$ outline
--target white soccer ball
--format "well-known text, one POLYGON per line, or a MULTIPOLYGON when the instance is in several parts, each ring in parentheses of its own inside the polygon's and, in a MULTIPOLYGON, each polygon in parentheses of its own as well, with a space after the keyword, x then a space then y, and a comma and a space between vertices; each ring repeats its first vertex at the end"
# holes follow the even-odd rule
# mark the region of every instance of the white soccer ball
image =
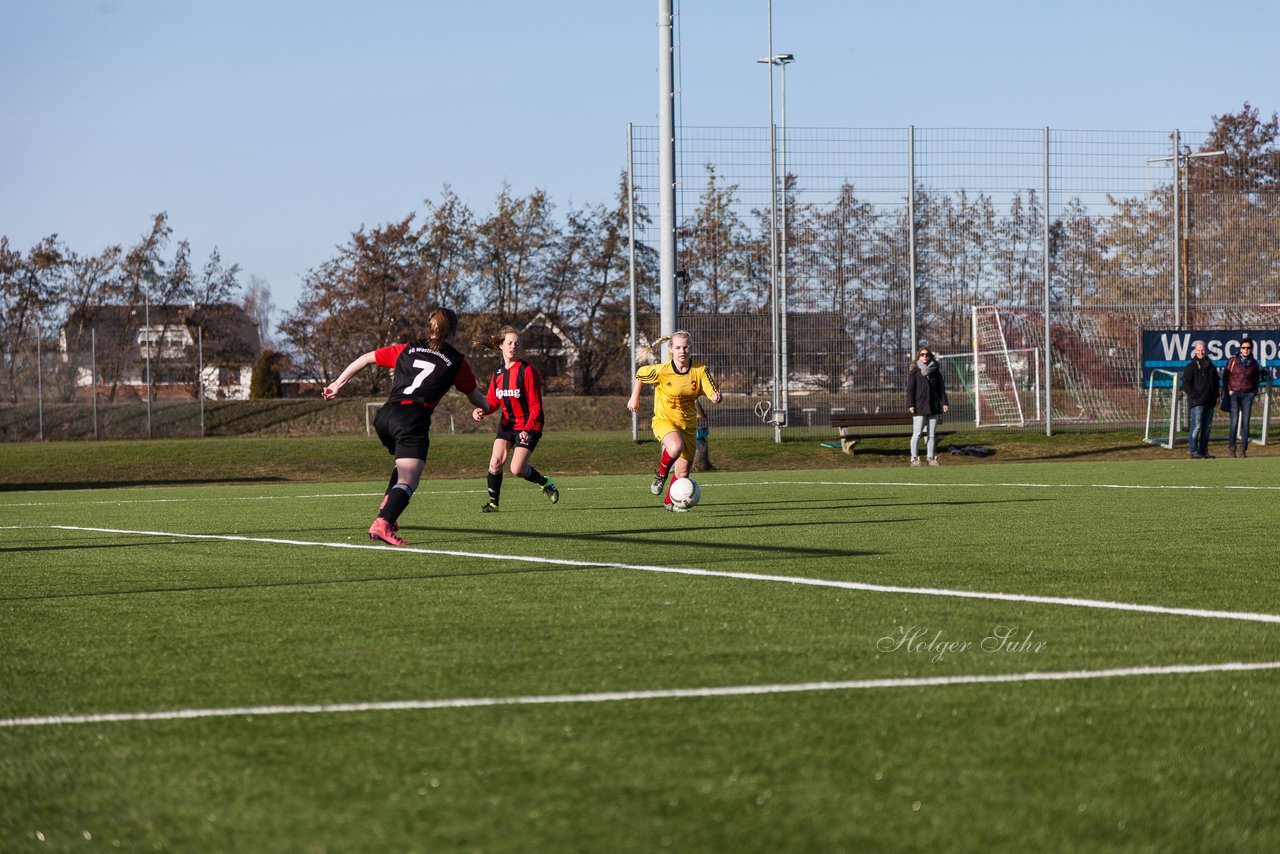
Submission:
POLYGON ((687 476, 674 480, 670 487, 669 494, 673 505, 682 509, 688 509, 698 504, 701 493, 698 483, 687 476))

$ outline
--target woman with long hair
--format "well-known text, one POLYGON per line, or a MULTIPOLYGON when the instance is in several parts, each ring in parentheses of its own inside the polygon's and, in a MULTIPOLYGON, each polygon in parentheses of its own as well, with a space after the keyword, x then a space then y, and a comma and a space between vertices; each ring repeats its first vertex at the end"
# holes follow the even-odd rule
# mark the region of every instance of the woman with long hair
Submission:
POLYGON ((407 507, 420 482, 428 452, 430 427, 434 407, 452 387, 468 397, 475 406, 486 405, 485 396, 478 388, 471 366, 465 358, 449 341, 457 327, 457 316, 451 309, 437 308, 428 317, 428 337, 369 351, 356 359, 321 393, 326 400, 333 400, 348 381, 365 368, 375 365, 393 369, 392 387, 387 402, 379 410, 374 422, 378 437, 395 459, 389 483, 374 521, 369 530, 369 538, 395 546, 409 545, 398 534, 398 519, 407 507))
POLYGON ((553 505, 559 501, 559 491, 552 480, 539 472, 528 462, 542 435, 543 419, 541 380, 537 370, 518 356, 519 334, 512 326, 504 326, 497 334, 476 343, 501 353, 503 364, 491 377, 484 405, 477 405, 472 414, 477 423, 486 416, 501 409, 502 415, 497 428, 487 475, 488 499, 481 512, 498 512, 504 469, 509 456, 511 473, 539 487, 553 505))
MULTIPOLYGON (((650 488, 652 495, 662 495, 669 475, 674 468, 675 479, 688 476, 696 445, 697 415, 696 402, 703 396, 718 404, 723 397, 706 365, 692 360, 691 338, 688 332, 680 330, 636 351, 637 362, 642 363, 637 369, 632 393, 627 403, 628 411, 638 412, 641 390, 644 385, 654 385, 654 415, 651 423, 653 433, 662 445, 662 454, 650 488), (660 364, 653 364, 653 350, 669 339, 671 343, 671 360, 660 364)), ((668 511, 684 512, 672 504, 668 490, 663 503, 668 511)))
POLYGON ((909 370, 906 387, 907 408, 913 418, 913 430, 910 448, 910 466, 920 466, 918 447, 921 434, 927 429, 926 451, 929 466, 939 466, 936 454, 936 428, 939 416, 950 409, 941 369, 933 353, 926 346, 918 348, 917 356, 909 370))

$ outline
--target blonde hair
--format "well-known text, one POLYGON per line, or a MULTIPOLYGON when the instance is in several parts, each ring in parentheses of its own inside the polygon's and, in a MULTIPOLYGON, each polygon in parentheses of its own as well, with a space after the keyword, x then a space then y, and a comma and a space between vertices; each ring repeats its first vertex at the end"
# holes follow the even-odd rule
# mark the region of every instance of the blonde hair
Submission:
POLYGON ((483 337, 473 342, 474 345, 493 351, 498 351, 506 336, 510 334, 515 334, 519 339, 519 332, 512 326, 508 325, 504 325, 497 334, 483 337))
POLYGON ((681 338, 691 342, 691 334, 684 330, 677 330, 671 334, 660 337, 648 345, 639 347, 635 352, 636 364, 655 364, 657 359, 654 353, 665 341, 681 338))
POLYGON ((457 325, 457 314, 451 310, 443 307, 436 307, 428 317, 429 337, 430 346, 437 348, 444 343, 455 332, 457 325))

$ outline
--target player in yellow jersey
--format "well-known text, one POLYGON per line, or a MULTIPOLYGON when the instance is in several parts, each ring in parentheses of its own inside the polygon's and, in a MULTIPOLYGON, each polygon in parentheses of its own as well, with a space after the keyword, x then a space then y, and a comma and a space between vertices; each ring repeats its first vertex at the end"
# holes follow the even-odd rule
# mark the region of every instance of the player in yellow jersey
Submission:
MULTIPOLYGON (((655 398, 652 428, 654 435, 662 444, 662 456, 651 486, 652 495, 663 494, 668 476, 674 468, 675 478, 688 477, 694 454, 697 420, 696 401, 704 395, 714 403, 721 402, 722 395, 706 365, 692 360, 690 334, 682 330, 661 338, 648 348, 643 348, 637 354, 637 361, 647 361, 653 349, 667 340, 671 340, 671 361, 659 364, 644 364, 637 368, 632 394, 626 405, 630 412, 638 412, 641 389, 645 385, 654 385, 655 398)), ((668 493, 664 498, 665 509, 676 511, 668 493)))

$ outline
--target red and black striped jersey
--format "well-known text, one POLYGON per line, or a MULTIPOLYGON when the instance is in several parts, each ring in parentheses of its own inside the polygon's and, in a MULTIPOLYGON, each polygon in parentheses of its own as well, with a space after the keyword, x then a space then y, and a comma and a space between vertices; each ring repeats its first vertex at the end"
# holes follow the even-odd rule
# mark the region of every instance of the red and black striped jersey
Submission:
POLYGON ((518 431, 522 430, 541 431, 543 427, 542 396, 540 378, 536 369, 521 360, 516 360, 510 368, 498 368, 491 377, 487 398, 491 409, 502 408, 502 427, 518 431))
POLYGON ((394 369, 392 387, 387 403, 416 403, 433 408, 452 386, 466 396, 478 387, 471 365, 462 354, 447 342, 436 349, 427 340, 416 340, 407 343, 380 348, 374 351, 377 365, 394 369))

